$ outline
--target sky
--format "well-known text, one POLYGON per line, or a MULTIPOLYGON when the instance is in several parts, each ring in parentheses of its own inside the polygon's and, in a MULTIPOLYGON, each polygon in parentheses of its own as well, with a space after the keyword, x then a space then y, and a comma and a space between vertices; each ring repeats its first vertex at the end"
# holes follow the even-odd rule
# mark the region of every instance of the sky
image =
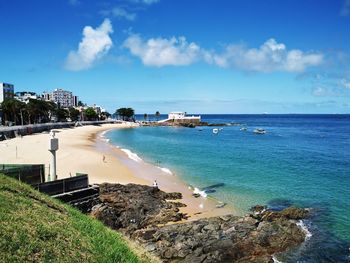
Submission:
POLYGON ((131 0, 0 0, 0 82, 15 84, 15 91, 33 91, 39 93, 59 88, 71 91, 84 103, 100 105, 112 113, 119 107, 133 107, 138 114, 157 112, 184 111, 193 113, 350 113, 350 0, 131 0))

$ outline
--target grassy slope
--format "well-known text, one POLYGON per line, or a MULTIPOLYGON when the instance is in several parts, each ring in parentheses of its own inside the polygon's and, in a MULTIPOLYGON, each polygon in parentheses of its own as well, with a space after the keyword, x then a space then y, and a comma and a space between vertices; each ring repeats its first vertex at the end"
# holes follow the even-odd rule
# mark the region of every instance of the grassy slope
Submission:
POLYGON ((29 186, 4 176, 0 174, 0 262, 108 262, 142 262, 131 250, 122 238, 120 234, 107 228, 97 221, 83 214, 76 210, 34 190, 29 186))

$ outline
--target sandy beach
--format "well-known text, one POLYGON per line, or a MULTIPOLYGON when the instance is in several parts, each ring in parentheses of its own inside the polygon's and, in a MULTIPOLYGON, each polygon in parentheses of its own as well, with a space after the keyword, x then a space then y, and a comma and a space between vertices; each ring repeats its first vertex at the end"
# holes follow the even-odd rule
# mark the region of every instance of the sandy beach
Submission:
MULTIPOLYGON (((125 152, 110 144, 103 138, 103 132, 111 129, 122 128, 132 128, 132 124, 126 123, 121 124, 104 124, 100 126, 86 126, 69 129, 61 129, 57 130, 56 136, 59 140, 59 149, 57 152, 57 173, 58 179, 73 176, 77 173, 88 173, 90 184, 97 184, 105 182, 112 183, 119 183, 123 184, 132 183, 151 185, 156 179, 160 189, 167 192, 181 192, 183 196, 181 202, 185 203, 188 207, 181 208, 183 212, 187 213, 191 219, 235 213, 233 207, 215 208, 219 201, 209 198, 202 197, 196 198, 192 197, 193 190, 175 175, 171 174, 167 171, 143 161, 131 159, 125 152)), ((41 133, 28 136, 20 137, 0 142, 0 163, 31 164, 45 164, 45 169, 47 174, 50 158, 48 150, 49 133, 41 133)))

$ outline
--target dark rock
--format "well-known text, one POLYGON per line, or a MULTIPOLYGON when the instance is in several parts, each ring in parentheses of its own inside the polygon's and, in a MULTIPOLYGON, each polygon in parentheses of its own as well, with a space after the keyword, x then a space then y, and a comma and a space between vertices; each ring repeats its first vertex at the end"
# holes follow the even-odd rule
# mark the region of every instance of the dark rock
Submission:
POLYGON ((187 217, 178 211, 181 203, 166 201, 181 199, 181 193, 166 193, 153 187, 136 185, 102 184, 100 188, 100 203, 93 208, 92 215, 114 229, 118 229, 128 235, 147 250, 157 256, 164 262, 199 262, 203 263, 226 262, 272 262, 272 255, 299 245, 305 240, 305 233, 296 225, 295 221, 308 216, 308 210, 292 207, 287 208, 280 212, 267 211, 265 206, 256 206, 252 209, 253 213, 242 217, 231 215, 196 220, 178 224, 166 224, 170 222, 177 222, 187 217))
POLYGON ((309 216, 309 211, 305 209, 295 207, 291 206, 291 207, 286 208, 283 210, 282 210, 281 214, 287 218, 290 219, 298 220, 306 218, 309 216))
POLYGON ((181 204, 172 202, 167 202, 168 199, 178 199, 182 198, 181 193, 166 193, 154 187, 134 184, 123 185, 119 184, 100 184, 100 204, 94 207, 91 214, 108 226, 114 229, 121 229, 128 235, 132 232, 138 229, 144 228, 148 226, 155 226, 159 224, 165 224, 169 222, 177 222, 188 217, 184 214, 179 212, 178 206, 179 207, 183 206, 181 204))

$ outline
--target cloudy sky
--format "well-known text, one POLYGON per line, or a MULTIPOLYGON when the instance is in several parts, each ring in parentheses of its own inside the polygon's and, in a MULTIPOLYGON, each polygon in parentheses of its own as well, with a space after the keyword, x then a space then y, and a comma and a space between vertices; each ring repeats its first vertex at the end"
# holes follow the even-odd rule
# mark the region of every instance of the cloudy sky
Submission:
POLYGON ((158 110, 163 113, 175 110, 200 113, 350 113, 350 0, 151 0, 26 0, 0 0, 1 21, 0 26, 0 82, 14 83, 16 91, 30 91, 41 92, 61 88, 73 91, 83 101, 89 104, 96 103, 114 112, 117 107, 131 106, 139 113, 152 113, 158 110))

